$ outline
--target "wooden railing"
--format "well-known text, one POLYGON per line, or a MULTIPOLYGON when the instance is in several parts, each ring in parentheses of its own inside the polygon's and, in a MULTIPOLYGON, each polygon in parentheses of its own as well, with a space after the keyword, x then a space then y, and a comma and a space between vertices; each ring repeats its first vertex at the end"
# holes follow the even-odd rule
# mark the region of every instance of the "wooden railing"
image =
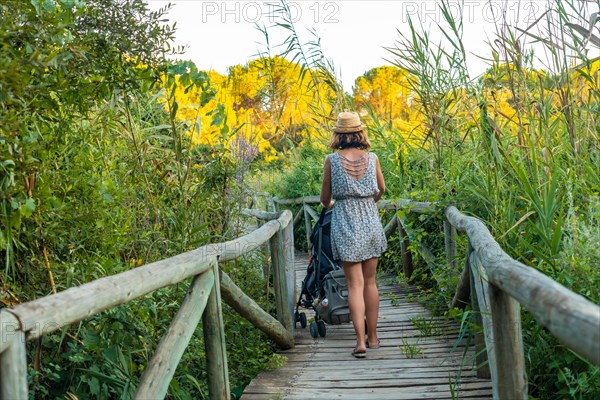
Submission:
MULTIPOLYGON (((307 239, 317 212, 309 205, 319 203, 318 195, 295 199, 266 198, 269 211, 245 210, 246 214, 269 221, 249 234, 228 242, 207 245, 186 253, 92 282, 46 297, 0 311, 0 399, 27 399, 28 395, 25 342, 42 336, 163 287, 194 277, 179 310, 146 369, 135 394, 135 398, 164 398, 177 366, 201 317, 205 340, 210 399, 229 399, 230 395, 221 303, 222 299, 284 349, 293 347, 293 312, 295 279, 293 264, 293 228, 305 219, 307 239), (278 318, 273 318, 237 287, 225 273, 218 268, 218 263, 231 260, 253 251, 269 241, 278 318), (289 210, 277 212, 277 207, 302 205, 294 218, 289 210)), ((470 302, 477 324, 483 326, 483 338, 475 335, 476 345, 482 348, 487 361, 478 360, 478 375, 492 377, 494 398, 527 399, 527 381, 525 373, 519 303, 568 347, 594 363, 600 366, 600 307, 567 289, 538 271, 511 258, 503 251, 480 220, 463 215, 453 206, 444 211, 444 227, 446 262, 458 272, 456 230, 467 233, 469 243, 465 264, 451 306, 463 307, 470 302)), ((416 246, 427 263, 435 263, 435 257, 421 242, 410 245, 411 235, 401 214, 438 212, 433 204, 401 200, 396 202, 379 201, 379 209, 396 211, 383 228, 388 236, 397 228, 401 238, 401 254, 404 274, 412 275, 412 249, 416 246)))
MULTIPOLYGON (((276 197, 270 197, 266 194, 262 194, 266 196, 266 207, 274 212, 286 206, 301 206, 297 212, 293 219, 293 225, 295 229, 299 225, 304 218, 307 245, 310 249, 310 235, 312 228, 312 223, 318 219, 318 213, 310 204, 320 204, 320 198, 316 195, 302 197, 290 199, 283 199, 276 197)), ((396 228, 401 238, 401 255, 404 275, 410 277, 413 271, 412 254, 409 248, 410 240, 402 219, 395 212, 385 225, 384 230, 386 237, 390 237, 396 228)), ((404 210, 421 214, 434 212, 434 209, 430 203, 413 201, 403 199, 394 202, 387 200, 381 200, 376 204, 380 210, 393 210, 391 211, 404 210)), ((425 258, 430 253, 428 249, 424 248, 425 258)), ((255 200, 252 204, 257 204, 255 200)), ((434 257, 430 254, 429 258, 434 257)))
MULTIPOLYGON (((437 262, 431 251, 422 242, 410 243, 414 238, 403 216, 413 213, 428 214, 443 212, 443 226, 446 263, 461 277, 449 307, 463 308, 470 303, 476 325, 483 327, 483 334, 475 334, 477 377, 492 379, 494 399, 527 399, 527 381, 524 358, 521 327, 520 304, 526 309, 562 343, 596 365, 600 365, 600 307, 566 288, 535 269, 515 260, 505 253, 486 227, 479 219, 463 215, 453 205, 441 211, 434 204, 407 200, 377 202, 379 209, 402 211, 394 214, 385 225, 384 229, 388 237, 396 227, 401 237, 401 255, 404 274, 409 278, 413 271, 412 248, 417 248, 423 259, 431 266, 437 262), (468 240, 464 268, 459 272, 457 253, 457 230, 466 233, 468 240)), ((274 211, 283 206, 302 205, 294 218, 294 225, 299 225, 303 217, 307 224, 306 231, 309 236, 310 218, 316 219, 317 212, 309 205, 319 203, 319 196, 306 196, 301 198, 291 199, 267 198, 268 202, 274 211)))
POLYGON ((28 399, 26 341, 41 337, 68 325, 100 313, 112 307, 126 303, 159 289, 193 278, 188 291, 177 313, 145 370, 134 397, 138 399, 164 398, 177 366, 200 320, 204 334, 210 399, 230 399, 230 392, 221 303, 222 299, 284 349, 294 346, 292 314, 293 303, 290 289, 295 288, 293 262, 293 234, 290 211, 259 215, 269 221, 249 234, 228 242, 206 245, 195 250, 69 289, 56 294, 18 305, 13 308, 0 310, 0 399, 28 399), (231 280, 218 266, 218 262, 229 261, 255 250, 267 242, 270 244, 271 257, 277 308, 277 320, 263 310, 238 287, 231 280))
POLYGON ((520 304, 562 343, 596 365, 600 365, 600 307, 556 282, 537 270, 515 260, 505 253, 482 222, 476 218, 463 215, 455 207, 449 206, 444 214, 449 227, 446 234, 453 235, 452 230, 456 229, 467 234, 469 244, 467 250, 466 264, 459 281, 453 303, 457 306, 466 303, 470 293, 472 308, 479 311, 484 331, 485 345, 495 398, 504 399, 527 399, 527 385, 521 327, 520 304))

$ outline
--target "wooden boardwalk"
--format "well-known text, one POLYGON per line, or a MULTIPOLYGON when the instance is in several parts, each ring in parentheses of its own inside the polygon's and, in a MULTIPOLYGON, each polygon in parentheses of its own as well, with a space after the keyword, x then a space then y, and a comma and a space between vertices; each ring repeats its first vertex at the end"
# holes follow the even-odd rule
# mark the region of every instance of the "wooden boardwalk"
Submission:
MULTIPOLYGON (((350 353, 356 342, 351 323, 327 327, 326 337, 313 339, 308 328, 301 329, 298 323, 295 332, 296 348, 279 353, 287 357, 287 364, 278 369, 260 373, 245 389, 242 400, 274 399, 342 399, 346 400, 393 399, 492 399, 491 381, 476 378, 472 360, 468 362, 462 357, 466 347, 464 340, 452 351, 458 336, 458 324, 446 322, 443 318, 433 318, 430 312, 414 299, 418 293, 417 289, 393 285, 393 276, 379 278, 381 305, 378 331, 381 342, 381 349, 369 350, 366 359, 355 359, 350 353), (418 325, 426 325, 425 330, 431 336, 426 336, 411 320, 418 325)), ((306 272, 307 254, 296 253, 297 282, 299 286, 306 272)), ((473 348, 468 348, 466 359, 473 360, 473 348)), ((313 311, 302 309, 309 318, 313 316, 313 311)))

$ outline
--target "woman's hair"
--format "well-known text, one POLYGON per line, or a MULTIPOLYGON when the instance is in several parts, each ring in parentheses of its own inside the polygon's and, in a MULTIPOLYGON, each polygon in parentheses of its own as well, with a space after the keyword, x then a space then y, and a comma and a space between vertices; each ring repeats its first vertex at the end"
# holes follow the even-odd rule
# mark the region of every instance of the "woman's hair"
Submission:
POLYGON ((363 150, 370 150, 371 145, 368 139, 367 133, 365 129, 355 132, 345 133, 341 133, 333 132, 331 138, 330 142, 330 146, 332 150, 340 150, 350 148, 357 148, 363 150))

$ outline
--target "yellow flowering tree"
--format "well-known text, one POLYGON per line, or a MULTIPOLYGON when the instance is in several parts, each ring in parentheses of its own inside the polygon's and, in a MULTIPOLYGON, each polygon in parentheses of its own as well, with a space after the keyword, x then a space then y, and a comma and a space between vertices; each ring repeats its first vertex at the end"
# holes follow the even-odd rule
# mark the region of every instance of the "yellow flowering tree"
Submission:
POLYGON ((319 135, 318 125, 333 112, 332 99, 336 94, 326 85, 317 83, 300 75, 300 68, 295 64, 281 57, 267 57, 254 60, 246 64, 230 67, 227 76, 214 71, 205 72, 206 78, 202 85, 185 84, 180 76, 175 77, 177 83, 172 95, 177 106, 175 116, 178 121, 187 125, 188 132, 194 144, 231 148, 240 137, 258 149, 258 153, 267 164, 277 157, 277 152, 299 144, 310 136, 319 135), (211 96, 206 95, 207 91, 212 92, 211 96), (204 83, 209 82, 208 87, 204 83))

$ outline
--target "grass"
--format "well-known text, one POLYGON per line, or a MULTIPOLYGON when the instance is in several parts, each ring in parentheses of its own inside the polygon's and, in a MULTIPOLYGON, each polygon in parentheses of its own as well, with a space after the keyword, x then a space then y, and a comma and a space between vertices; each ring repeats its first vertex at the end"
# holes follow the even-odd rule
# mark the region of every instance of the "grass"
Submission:
POLYGON ((402 338, 402 344, 398 346, 401 352, 405 355, 410 359, 419 358, 424 358, 424 350, 422 347, 418 346, 418 342, 414 344, 409 343, 406 339, 402 338))

